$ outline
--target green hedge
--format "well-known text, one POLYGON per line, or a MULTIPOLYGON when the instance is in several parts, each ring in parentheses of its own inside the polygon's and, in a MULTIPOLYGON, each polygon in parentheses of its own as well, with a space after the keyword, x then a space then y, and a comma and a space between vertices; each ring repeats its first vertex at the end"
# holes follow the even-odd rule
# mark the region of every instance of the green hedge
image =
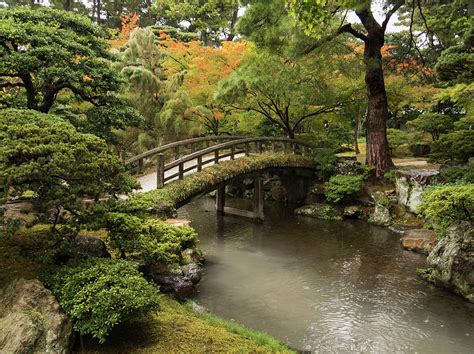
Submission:
POLYGON ((427 189, 423 194, 422 202, 419 207, 419 212, 426 217, 430 219, 434 226, 439 232, 442 237, 445 234, 447 227, 456 221, 473 221, 474 213, 474 184, 466 185, 445 185, 437 186, 427 189))

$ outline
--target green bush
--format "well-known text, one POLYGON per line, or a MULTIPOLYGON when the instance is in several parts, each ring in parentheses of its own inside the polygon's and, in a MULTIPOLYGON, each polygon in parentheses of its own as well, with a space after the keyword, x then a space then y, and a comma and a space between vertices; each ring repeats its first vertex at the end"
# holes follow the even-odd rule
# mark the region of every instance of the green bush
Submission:
POLYGON ((398 170, 395 168, 392 169, 384 174, 384 180, 386 183, 393 184, 393 186, 396 182, 396 174, 398 170))
POLYGON ((72 318, 74 329, 82 335, 89 334, 103 343, 114 327, 118 324, 145 314, 152 310, 157 309, 159 305, 159 293, 157 288, 146 281, 138 270, 138 264, 129 261, 98 258, 87 258, 89 259, 74 262, 59 268, 51 275, 46 276, 45 283, 52 291, 58 300, 63 311, 72 318))
POLYGON ((325 193, 326 199, 330 202, 337 203, 344 199, 351 197, 360 191, 362 187, 363 176, 350 176, 338 175, 330 178, 329 182, 326 183, 325 193))
POLYGON ((315 165, 317 177, 324 180, 330 177, 334 172, 336 167, 337 161, 337 157, 334 150, 326 148, 318 148, 314 149, 313 156, 313 161, 315 165))
POLYGON ((129 256, 144 261, 162 261, 172 267, 179 265, 181 251, 187 248, 195 246, 197 239, 197 235, 194 229, 190 227, 178 227, 170 225, 158 219, 151 218, 143 219, 122 213, 108 213, 106 223, 111 246, 119 250, 122 257, 129 256))
POLYGON ((436 113, 423 113, 413 120, 408 122, 408 126, 416 130, 426 132, 431 134, 433 142, 439 139, 441 134, 446 133, 453 129, 453 120, 450 116, 442 114, 436 113))
POLYGON ((467 162, 469 158, 474 156, 474 130, 460 130, 445 135, 438 140, 432 143, 430 156, 431 160, 440 162, 451 161, 467 162))
POLYGON ((405 131, 397 129, 390 128, 388 129, 387 130, 387 138, 389 143, 389 147, 392 155, 399 147, 405 144, 407 144, 408 140, 408 133, 405 131))
POLYGON ((446 167, 440 169, 440 177, 444 183, 474 183, 474 161, 470 161, 467 165, 458 165, 446 167))
POLYGON ((422 202, 419 207, 419 212, 430 220, 442 236, 449 225, 456 221, 461 220, 472 221, 474 214, 474 184, 467 185, 442 185, 433 187, 428 189, 423 193, 422 202))

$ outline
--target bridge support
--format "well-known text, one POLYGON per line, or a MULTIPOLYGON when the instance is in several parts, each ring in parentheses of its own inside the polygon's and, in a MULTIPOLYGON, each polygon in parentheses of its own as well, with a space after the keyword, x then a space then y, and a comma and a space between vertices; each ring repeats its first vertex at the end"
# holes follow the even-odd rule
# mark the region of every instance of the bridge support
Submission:
POLYGON ((216 210, 218 215, 234 215, 252 219, 254 220, 263 221, 264 219, 264 215, 263 206, 264 202, 263 179, 261 178, 256 178, 254 181, 254 188, 253 207, 252 211, 229 207, 225 207, 225 185, 219 186, 216 191, 216 210))

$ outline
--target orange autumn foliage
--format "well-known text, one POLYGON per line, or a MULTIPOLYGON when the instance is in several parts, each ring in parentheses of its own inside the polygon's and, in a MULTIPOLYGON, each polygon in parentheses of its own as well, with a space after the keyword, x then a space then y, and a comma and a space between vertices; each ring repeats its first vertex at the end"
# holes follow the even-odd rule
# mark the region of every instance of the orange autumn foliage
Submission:
MULTIPOLYGON (((233 42, 223 42, 222 47, 217 48, 206 46, 202 46, 199 41, 193 41, 186 43, 173 40, 168 38, 159 42, 163 50, 169 54, 171 59, 168 59, 166 66, 169 76, 186 68, 186 74, 184 78, 183 88, 187 91, 191 99, 198 105, 205 105, 212 101, 212 97, 219 81, 230 76, 233 71, 240 65, 247 51, 247 44, 245 41, 233 42)), ((219 118, 219 113, 215 118, 219 118)))
MULTIPOLYGON (((418 62, 415 58, 402 58, 402 59, 394 57, 392 51, 398 47, 394 45, 384 45, 381 49, 381 53, 388 67, 395 72, 400 73, 408 71, 417 72, 423 75, 428 76, 432 76, 433 74, 432 70, 418 62)), ((347 46, 352 49, 353 53, 348 55, 344 55, 343 57, 348 59, 352 59, 356 56, 362 56, 364 51, 364 45, 357 44, 352 42, 348 42, 347 46)))
POLYGON ((138 27, 139 16, 136 12, 132 12, 128 14, 121 16, 121 32, 120 37, 125 40, 128 40, 130 36, 134 29, 138 27))

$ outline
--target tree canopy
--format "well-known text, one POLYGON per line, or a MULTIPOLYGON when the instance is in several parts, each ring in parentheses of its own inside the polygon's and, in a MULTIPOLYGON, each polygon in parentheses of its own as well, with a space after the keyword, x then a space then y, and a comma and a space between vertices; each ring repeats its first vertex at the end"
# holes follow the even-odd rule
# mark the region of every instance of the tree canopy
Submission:
POLYGON ((113 57, 105 40, 105 34, 101 28, 91 22, 87 17, 68 12, 42 7, 34 9, 20 7, 11 9, 0 9, 0 87, 4 89, 0 94, 0 102, 5 107, 26 108, 48 113, 58 101, 68 104, 64 99, 69 95, 77 102, 84 102, 83 112, 71 112, 72 120, 84 130, 95 133, 105 138, 112 139, 111 129, 139 123, 140 118, 118 94, 123 85, 123 80, 112 65, 113 57))

